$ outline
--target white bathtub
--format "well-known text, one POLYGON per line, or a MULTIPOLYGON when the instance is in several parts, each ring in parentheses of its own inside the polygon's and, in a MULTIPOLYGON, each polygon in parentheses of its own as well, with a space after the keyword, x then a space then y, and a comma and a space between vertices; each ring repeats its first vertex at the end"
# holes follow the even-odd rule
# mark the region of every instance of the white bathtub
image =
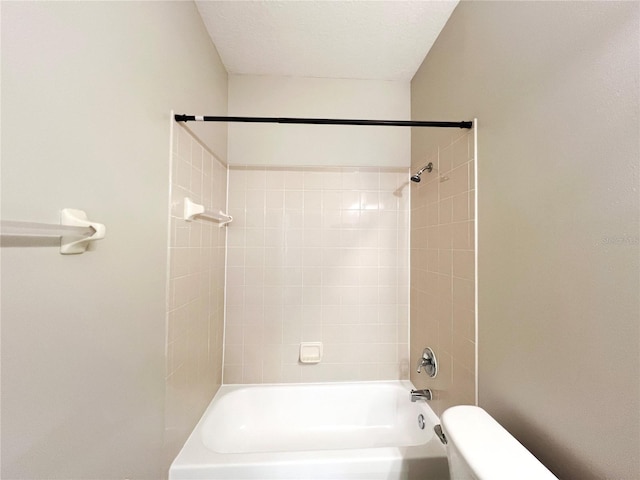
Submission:
POLYGON ((171 466, 169 473, 170 480, 225 479, 386 479, 445 480, 449 478, 446 451, 432 430, 439 419, 424 401, 412 403, 410 397, 411 383, 405 381, 325 384, 222 386, 171 466), (420 429, 417 418, 421 414, 425 417, 425 429, 420 429))

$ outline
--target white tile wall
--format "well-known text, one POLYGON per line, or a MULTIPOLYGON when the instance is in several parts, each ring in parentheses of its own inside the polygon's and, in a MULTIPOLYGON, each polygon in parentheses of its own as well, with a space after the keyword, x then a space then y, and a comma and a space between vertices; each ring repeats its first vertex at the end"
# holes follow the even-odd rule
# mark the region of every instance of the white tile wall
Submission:
POLYGON ((207 405, 222 382, 222 367, 224 316, 225 246, 226 227, 221 228, 216 224, 203 220, 183 221, 184 198, 189 197, 196 203, 204 204, 208 210, 226 210, 227 168, 182 125, 173 123, 171 190, 167 317, 166 416, 166 442, 171 452, 183 444, 207 405))
POLYGON ((229 206, 234 219, 228 231, 227 312, 224 383, 256 383, 393 379, 408 377, 408 247, 409 195, 408 169, 288 168, 230 167, 229 206), (318 365, 302 365, 297 361, 300 341, 323 341, 324 360, 318 365))

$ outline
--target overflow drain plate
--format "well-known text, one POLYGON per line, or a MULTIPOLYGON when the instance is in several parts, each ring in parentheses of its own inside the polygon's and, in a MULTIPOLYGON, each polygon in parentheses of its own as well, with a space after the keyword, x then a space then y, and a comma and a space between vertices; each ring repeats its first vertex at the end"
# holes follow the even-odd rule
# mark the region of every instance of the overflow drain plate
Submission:
POLYGON ((424 429, 425 427, 425 420, 423 414, 419 414, 418 419, 418 425, 420 429, 424 429))

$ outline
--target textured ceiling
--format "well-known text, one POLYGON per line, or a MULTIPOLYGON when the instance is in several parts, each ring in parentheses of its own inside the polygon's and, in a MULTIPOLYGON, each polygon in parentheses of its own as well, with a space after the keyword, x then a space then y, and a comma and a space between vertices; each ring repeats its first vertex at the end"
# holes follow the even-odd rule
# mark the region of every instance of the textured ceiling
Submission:
POLYGON ((309 77, 396 80, 411 80, 457 4, 459 0, 383 1, 362 0, 358 1, 196 1, 197 5, 206 26, 229 73, 238 74, 271 75, 309 77))

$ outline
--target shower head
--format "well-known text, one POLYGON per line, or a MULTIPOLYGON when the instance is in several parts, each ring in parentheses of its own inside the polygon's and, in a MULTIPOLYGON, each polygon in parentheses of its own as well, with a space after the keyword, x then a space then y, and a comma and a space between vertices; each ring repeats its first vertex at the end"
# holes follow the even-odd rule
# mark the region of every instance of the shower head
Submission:
POLYGON ((411 176, 411 181, 418 183, 421 181, 420 175, 426 170, 430 173, 433 169, 433 165, 431 161, 429 163, 419 170, 415 175, 411 176))

